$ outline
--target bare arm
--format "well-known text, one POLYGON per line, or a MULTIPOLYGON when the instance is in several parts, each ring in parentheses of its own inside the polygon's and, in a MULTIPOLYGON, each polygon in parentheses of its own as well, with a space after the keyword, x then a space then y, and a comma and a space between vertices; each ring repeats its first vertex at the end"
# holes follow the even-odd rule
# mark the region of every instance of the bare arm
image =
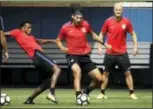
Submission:
POLYGON ((92 38, 96 41, 101 44, 103 43, 104 44, 100 37, 98 37, 96 33, 92 31, 91 32, 92 38))
POLYGON ((92 31, 91 34, 93 39, 98 42, 101 47, 102 47, 102 45, 109 49, 111 49, 111 46, 109 44, 105 43, 104 42, 102 38, 103 37, 98 37, 96 33, 92 31))
POLYGON ((5 36, 4 37, 4 32, 2 31, 0 31, 1 42, 4 52, 5 60, 4 58, 4 63, 7 62, 7 61, 9 57, 8 52, 8 48, 5 36))
POLYGON ((56 44, 56 40, 54 39, 37 39, 37 41, 40 45, 41 44, 54 43, 56 44))
POLYGON ((58 37, 56 40, 56 42, 57 46, 61 49, 60 50, 64 52, 65 53, 69 52, 68 51, 68 48, 65 47, 62 42, 58 37))
MULTIPOLYGON (((99 55, 102 55, 102 44, 99 43, 98 46, 98 51, 99 55)), ((100 32, 99 36, 102 41, 103 42, 104 42, 104 38, 105 34, 101 32, 100 32)), ((105 44, 108 49, 112 49, 112 46, 106 43, 105 44)))
POLYGON ((133 56, 134 54, 134 56, 138 54, 138 47, 137 36, 135 32, 133 31, 133 32, 129 34, 131 34, 134 46, 133 56))
MULTIPOLYGON (((105 41, 103 40, 104 38, 104 34, 101 32, 100 31, 99 37, 103 43, 105 41)), ((102 44, 98 44, 98 47, 102 48, 102 44)))
POLYGON ((4 35, 7 36, 11 35, 11 33, 9 32, 4 32, 4 35))
POLYGON ((131 34, 134 46, 134 48, 138 48, 137 36, 135 32, 133 30, 133 32, 129 34, 131 34))
POLYGON ((0 31, 1 41, 2 46, 4 50, 4 53, 7 53, 8 52, 8 48, 5 36, 4 37, 4 32, 2 31, 0 31))

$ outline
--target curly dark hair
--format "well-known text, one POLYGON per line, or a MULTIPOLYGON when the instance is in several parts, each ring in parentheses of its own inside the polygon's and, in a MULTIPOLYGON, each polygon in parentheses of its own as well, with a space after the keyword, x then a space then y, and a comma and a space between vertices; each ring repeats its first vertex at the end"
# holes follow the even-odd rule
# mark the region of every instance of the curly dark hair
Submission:
POLYGON ((82 6, 81 8, 80 4, 76 3, 75 4, 71 4, 71 9, 72 9, 71 13, 74 14, 77 12, 81 12, 82 14, 82 6))

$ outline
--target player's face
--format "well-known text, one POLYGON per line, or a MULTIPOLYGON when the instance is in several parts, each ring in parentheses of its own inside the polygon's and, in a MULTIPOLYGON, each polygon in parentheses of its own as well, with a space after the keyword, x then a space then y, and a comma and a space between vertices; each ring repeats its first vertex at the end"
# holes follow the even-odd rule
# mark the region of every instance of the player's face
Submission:
POLYGON ((31 24, 27 23, 26 23, 24 27, 24 32, 29 35, 31 34, 32 26, 31 24))
POLYGON ((122 15, 123 8, 120 6, 116 7, 114 7, 114 13, 116 17, 121 17, 122 15))
POLYGON ((72 15, 73 22, 75 25, 79 25, 82 21, 83 20, 83 16, 81 15, 72 15))

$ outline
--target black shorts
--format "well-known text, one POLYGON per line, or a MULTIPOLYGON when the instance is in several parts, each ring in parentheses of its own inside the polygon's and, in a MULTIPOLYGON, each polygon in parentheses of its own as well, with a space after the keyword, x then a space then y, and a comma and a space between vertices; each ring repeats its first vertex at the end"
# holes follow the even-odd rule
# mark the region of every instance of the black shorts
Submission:
POLYGON ((113 72, 114 69, 116 65, 117 65, 122 72, 126 72, 126 71, 130 70, 130 62, 129 57, 127 53, 120 55, 115 55, 105 54, 104 63, 105 68, 105 72, 113 72))
POLYGON ((41 71, 46 72, 52 72, 52 68, 56 63, 56 62, 44 54, 43 52, 36 50, 33 58, 33 62, 36 68, 41 71))
POLYGON ((70 54, 66 55, 66 56, 69 68, 71 68, 74 63, 77 63, 83 71, 88 72, 92 71, 93 69, 97 68, 93 62, 91 60, 89 55, 71 55, 70 54))

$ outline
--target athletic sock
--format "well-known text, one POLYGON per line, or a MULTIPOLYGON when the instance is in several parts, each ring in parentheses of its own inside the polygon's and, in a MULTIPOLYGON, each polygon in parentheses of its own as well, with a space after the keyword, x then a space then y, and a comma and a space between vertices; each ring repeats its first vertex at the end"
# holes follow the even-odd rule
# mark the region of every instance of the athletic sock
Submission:
POLYGON ((103 89, 101 89, 101 94, 105 95, 105 90, 103 89))
POLYGON ((50 93, 53 95, 55 95, 55 88, 50 88, 50 93))
POLYGON ((134 90, 129 90, 130 95, 134 93, 134 90))
POLYGON ((81 91, 76 91, 76 96, 77 98, 80 93, 81 95, 81 91))

